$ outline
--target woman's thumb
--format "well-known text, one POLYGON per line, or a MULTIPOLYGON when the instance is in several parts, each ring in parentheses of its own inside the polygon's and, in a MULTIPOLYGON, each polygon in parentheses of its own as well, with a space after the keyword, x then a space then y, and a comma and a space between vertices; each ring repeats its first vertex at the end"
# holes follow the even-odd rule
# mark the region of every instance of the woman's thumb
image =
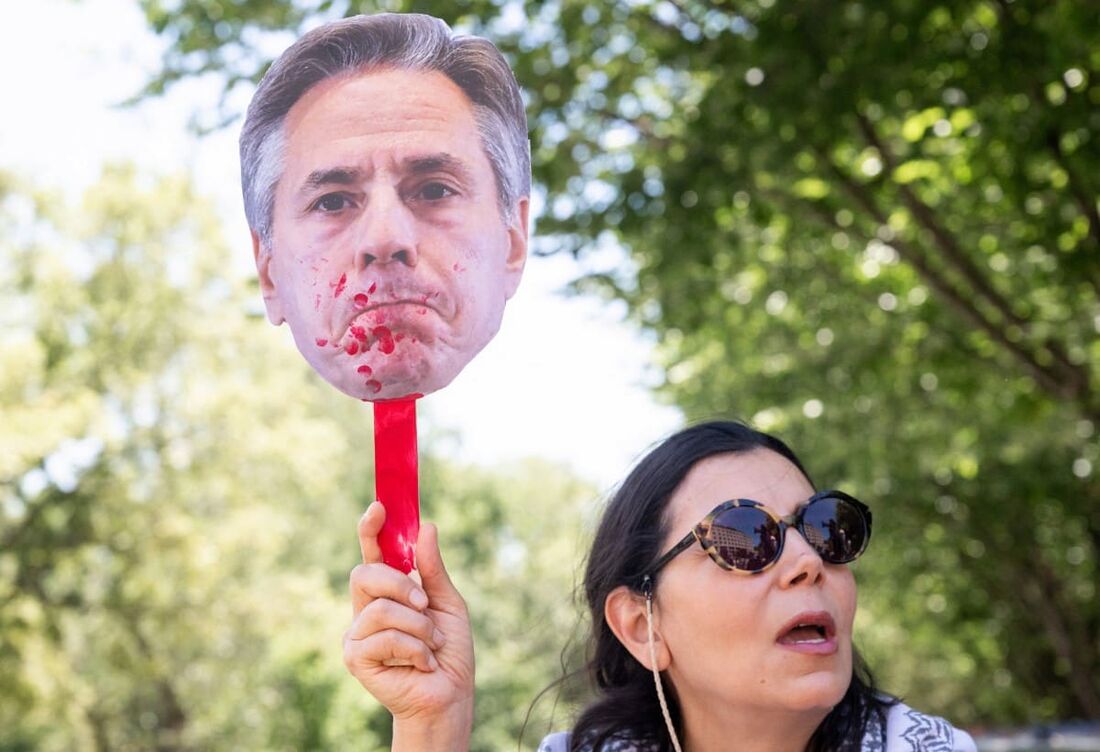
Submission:
POLYGON ((452 582, 444 565, 438 542, 438 530, 434 524, 424 523, 420 528, 416 549, 416 561, 423 588, 433 608, 450 611, 465 609, 464 601, 452 582))

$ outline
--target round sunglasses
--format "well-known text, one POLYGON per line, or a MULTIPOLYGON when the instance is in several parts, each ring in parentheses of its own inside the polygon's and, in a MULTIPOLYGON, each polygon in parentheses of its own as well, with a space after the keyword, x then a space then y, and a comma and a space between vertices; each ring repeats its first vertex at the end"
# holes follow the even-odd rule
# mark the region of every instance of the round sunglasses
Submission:
POLYGON ((650 581, 670 561, 697 541, 715 563, 723 569, 744 574, 755 574, 765 571, 777 562, 782 554, 788 528, 796 529, 825 562, 833 564, 849 563, 862 555, 870 538, 872 518, 870 509, 857 499, 840 491, 828 490, 816 493, 789 516, 781 517, 759 502, 749 499, 736 499, 723 502, 716 507, 680 541, 654 564, 644 579, 650 581))

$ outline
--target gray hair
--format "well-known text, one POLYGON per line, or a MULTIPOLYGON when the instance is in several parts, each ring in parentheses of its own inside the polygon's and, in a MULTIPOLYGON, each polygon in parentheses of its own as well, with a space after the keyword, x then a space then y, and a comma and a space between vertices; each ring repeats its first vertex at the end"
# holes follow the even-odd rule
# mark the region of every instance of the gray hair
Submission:
POLYGON ((470 99, 482 146, 496 178, 499 207, 505 219, 512 220, 517 200, 530 195, 530 151, 525 110, 516 79, 499 50, 485 38, 453 35, 445 21, 424 14, 383 14, 356 16, 329 23, 305 34, 275 60, 262 79, 248 109, 240 138, 241 178, 247 222, 267 246, 271 243, 275 191, 284 168, 286 141, 284 123, 289 110, 313 86, 331 77, 346 76, 380 67, 440 72, 452 80, 470 99))

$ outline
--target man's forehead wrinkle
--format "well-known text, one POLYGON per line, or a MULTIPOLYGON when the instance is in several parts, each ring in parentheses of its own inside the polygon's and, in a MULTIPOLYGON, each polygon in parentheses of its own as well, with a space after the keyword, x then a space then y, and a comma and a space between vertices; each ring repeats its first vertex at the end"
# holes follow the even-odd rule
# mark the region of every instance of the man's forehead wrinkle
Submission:
POLYGON ((445 109, 432 106, 429 110, 411 113, 406 107, 395 113, 373 110, 366 116, 362 111, 352 108, 320 115, 307 109, 297 112, 292 109, 284 128, 289 153, 300 153, 303 149, 309 151, 318 140, 329 142, 395 136, 401 141, 426 137, 437 139, 443 136, 462 138, 468 136, 477 137, 476 124, 471 114, 468 122, 445 109))
MULTIPOLYGON (((402 93, 396 100, 391 93, 381 92, 377 96, 381 98, 369 97, 361 92, 351 92, 342 101, 335 112, 330 112, 327 117, 330 122, 345 123, 355 128, 367 125, 373 134, 413 131, 419 127, 434 128, 441 126, 448 129, 455 127, 460 119, 468 119, 470 127, 475 127, 473 108, 468 102, 443 104, 432 97, 424 96, 414 91, 402 93)), ((306 125, 314 119, 307 114, 313 107, 306 107, 301 117, 306 125)))

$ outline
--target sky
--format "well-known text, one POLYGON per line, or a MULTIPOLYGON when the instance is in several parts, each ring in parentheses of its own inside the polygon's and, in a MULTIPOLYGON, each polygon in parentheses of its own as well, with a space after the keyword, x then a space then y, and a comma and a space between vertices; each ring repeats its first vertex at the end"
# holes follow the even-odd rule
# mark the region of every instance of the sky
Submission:
MULTIPOLYGON (((436 452, 489 467, 531 455, 565 463, 604 490, 614 484, 645 449, 681 424, 679 411, 657 403, 649 388, 658 377, 651 364, 653 343, 623 321, 624 307, 592 298, 566 295, 562 289, 584 269, 570 257, 530 257, 519 291, 508 306, 500 333, 451 385, 420 400, 420 432, 436 452)), ((190 172, 201 192, 214 200, 225 223, 226 237, 240 249, 238 272, 251 266, 251 250, 240 201, 237 149, 239 122, 200 139, 188 132, 187 122, 196 107, 210 106, 219 91, 215 80, 190 82, 132 109, 114 106, 137 92, 157 68, 162 44, 147 28, 135 0, 39 0, 33 3, 6 4, 0 8, 0 68, 7 107, 0 121, 0 166, 51 188, 63 188, 73 200, 96 179, 105 161, 130 160, 149 172, 190 172)), ((615 263, 620 252, 613 247, 600 253, 599 264, 615 263)), ((294 347, 288 330, 284 329, 286 348, 294 347)))

